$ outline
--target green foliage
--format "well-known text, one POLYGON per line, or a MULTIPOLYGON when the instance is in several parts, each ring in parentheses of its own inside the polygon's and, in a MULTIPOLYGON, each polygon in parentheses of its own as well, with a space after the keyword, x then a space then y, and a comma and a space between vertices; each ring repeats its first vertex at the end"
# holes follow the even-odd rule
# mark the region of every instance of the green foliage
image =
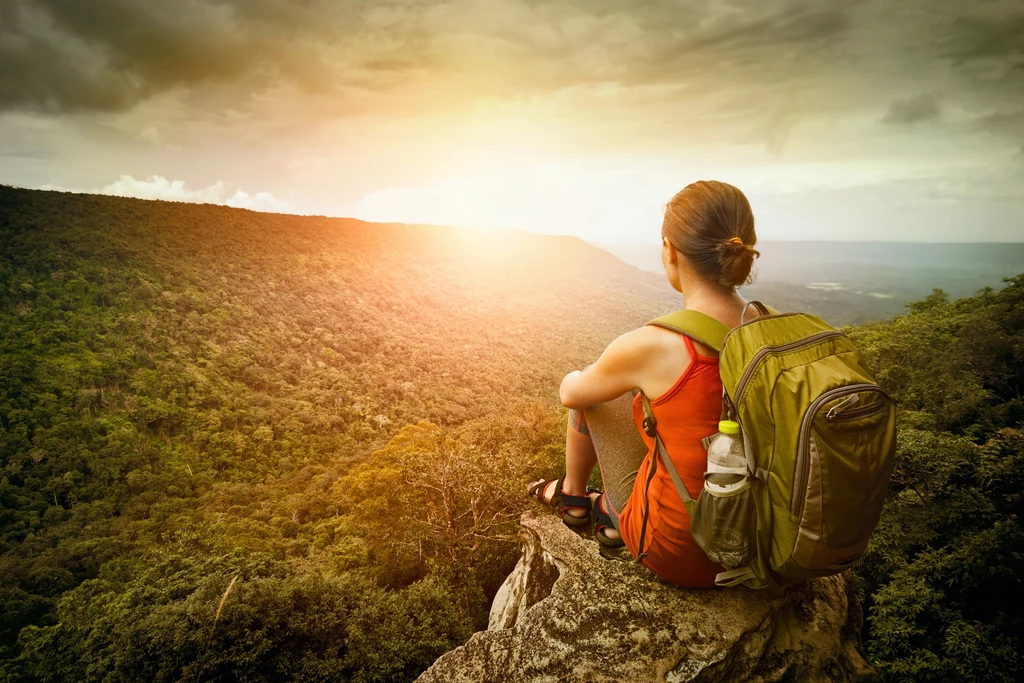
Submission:
POLYGON ((523 480, 561 457, 563 413, 550 412, 562 374, 593 359, 608 339, 678 304, 663 279, 628 267, 577 239, 445 228, 368 224, 353 220, 271 215, 226 208, 1 188, 0 193, 0 637, 0 680, 168 680, 191 676, 214 608, 230 576, 240 574, 207 652, 201 679, 317 678, 316 670, 350 680, 407 680, 483 622, 484 607, 515 559, 515 520, 527 504, 523 480), (439 462, 462 480, 445 479, 443 506, 427 488, 407 483, 395 498, 405 505, 375 519, 359 496, 375 497, 376 462, 393 463, 434 486, 434 472, 401 455, 403 426, 433 424, 439 462), (459 519, 452 537, 435 532, 440 518, 422 510, 459 519), (242 619, 247 604, 267 610, 267 624, 242 619), (478 502, 489 511, 465 531, 462 522, 478 502), (335 635, 315 625, 339 612, 335 635), (254 569, 245 558, 261 558, 274 572, 254 569), (421 624, 409 639, 394 633, 421 624))
POLYGON ((443 584, 427 578, 400 592, 386 591, 357 574, 296 573, 292 567, 255 554, 239 554, 229 560, 167 552, 148 559, 150 564, 127 573, 124 566, 85 582, 60 598, 55 627, 26 627, 20 635, 27 675, 41 681, 127 681, 347 680, 360 681, 409 679, 468 636, 468 631, 443 584))
MULTIPOLYGON (((445 228, 370 225, 349 220, 269 215, 218 207, 0 189, 0 681, 409 680, 486 621, 486 607, 517 555, 516 528, 528 479, 559 473, 564 455, 564 414, 554 406, 560 376, 593 360, 611 337, 679 305, 661 277, 632 269, 576 239, 445 228)), ((896 467, 883 519, 857 572, 869 616, 866 631, 869 654, 888 680, 1013 680, 1021 644, 1022 622, 1010 607, 1019 601, 1024 550, 1020 524, 1024 470, 1024 275, 999 290, 952 302, 940 291, 908 307, 907 315, 851 331, 899 406, 901 431, 896 467)))
POLYGON ((881 384, 893 394, 899 406, 900 430, 896 460, 883 518, 857 571, 868 616, 866 638, 870 656, 887 681, 1014 681, 1024 640, 1024 619, 1016 608, 1023 596, 1020 577, 1024 574, 1024 530, 1021 525, 1024 484, 1024 413, 1021 390, 1024 385, 1024 275, 1008 279, 1008 286, 997 293, 987 289, 975 297, 951 302, 939 289, 923 301, 908 305, 909 315, 856 330, 852 337, 868 354, 881 384))
POLYGON ((519 405, 486 421, 477 421, 457 430, 447 431, 426 421, 404 427, 387 446, 334 484, 339 499, 363 532, 380 581, 396 586, 430 571, 441 571, 478 628, 486 628, 488 603, 484 596, 493 594, 512 568, 518 554, 517 530, 524 482, 553 471, 564 459, 564 447, 557 446, 564 431, 557 414, 532 405, 519 405))

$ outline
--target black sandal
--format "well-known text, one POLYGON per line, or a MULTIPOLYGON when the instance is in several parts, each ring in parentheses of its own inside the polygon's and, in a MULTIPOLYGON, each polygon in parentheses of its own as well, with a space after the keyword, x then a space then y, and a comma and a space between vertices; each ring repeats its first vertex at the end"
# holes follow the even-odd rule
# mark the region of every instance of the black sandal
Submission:
POLYGON ((549 485, 553 480, 548 479, 536 482, 528 487, 528 495, 533 499, 555 510, 567 526, 574 528, 582 528, 589 527, 591 523, 591 508, 589 495, 592 491, 588 485, 585 496, 576 496, 567 494, 562 491, 565 475, 556 480, 555 491, 550 500, 544 501, 544 493, 549 485), (583 516, 567 515, 566 510, 570 508, 583 508, 589 513, 583 516))
POLYGON ((600 544, 607 548, 622 548, 625 544, 621 537, 613 539, 607 536, 604 529, 615 529, 612 519, 603 509, 601 502, 604 496, 603 492, 602 495, 594 499, 591 511, 591 516, 594 521, 594 533, 595 537, 600 544))

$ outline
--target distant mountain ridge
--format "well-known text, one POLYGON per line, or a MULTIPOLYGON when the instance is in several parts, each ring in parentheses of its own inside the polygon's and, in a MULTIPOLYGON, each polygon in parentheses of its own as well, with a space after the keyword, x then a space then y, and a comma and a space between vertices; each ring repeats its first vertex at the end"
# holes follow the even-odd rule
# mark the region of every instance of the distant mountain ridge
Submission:
MULTIPOLYGON (((442 407, 452 401, 470 409, 486 397, 463 394, 469 388, 496 385, 488 366, 493 361, 519 369, 503 389, 553 397, 562 373, 589 362, 614 336, 682 303, 663 277, 638 270, 577 238, 513 231, 363 222, 355 219, 270 214, 217 206, 2 188, 0 218, 15 265, 29 255, 18 251, 28 244, 50 247, 50 253, 34 253, 37 278, 82 263, 120 270, 136 303, 171 306, 175 318, 201 320, 222 306, 245 306, 247 322, 218 330, 207 322, 195 331, 231 348, 254 347, 250 362, 276 364, 280 358, 266 357, 267 345, 298 338, 296 363, 307 367, 323 361, 319 350, 331 348, 351 374, 368 363, 389 365, 387 386, 416 381, 416 375, 436 366, 444 390, 418 416, 446 420, 455 417, 442 407), (428 341, 436 346, 424 356, 413 347, 428 341), (269 324, 241 332, 259 318, 269 324)), ((374 384, 365 390, 381 404, 392 392, 374 384)), ((109 289, 102 294, 109 299, 120 294, 109 289)))
MULTIPOLYGON (((939 243, 828 241, 768 241, 756 244, 761 256, 755 261, 756 277, 754 284, 740 288, 744 297, 763 299, 780 309, 803 310, 819 315, 834 325, 857 324, 888 318, 901 313, 905 304, 929 294, 933 288, 942 288, 954 297, 969 296, 986 287, 1001 288, 1003 278, 1012 276, 1024 269, 1024 243, 939 243)), ((660 245, 606 244, 600 246, 628 263, 652 272, 661 272, 660 245)))

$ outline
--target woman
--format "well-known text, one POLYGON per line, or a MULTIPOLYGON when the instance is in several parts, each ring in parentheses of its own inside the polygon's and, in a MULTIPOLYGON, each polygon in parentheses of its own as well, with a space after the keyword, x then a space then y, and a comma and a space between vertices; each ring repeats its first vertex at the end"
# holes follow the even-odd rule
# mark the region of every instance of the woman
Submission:
MULTIPOLYGON (((687 489, 696 497, 702 486, 707 457, 699 439, 715 433, 721 413, 722 390, 716 349, 664 328, 646 325, 614 339, 594 364, 566 375, 560 386, 560 399, 571 410, 566 440, 566 474, 561 479, 536 481, 529 487, 530 496, 558 510, 567 525, 586 528, 593 518, 598 540, 605 546, 626 546, 636 558, 646 504, 650 504, 649 517, 657 522, 645 531, 643 564, 667 580, 683 586, 711 587, 722 567, 711 562, 689 534, 689 516, 664 467, 651 469, 653 441, 642 429, 643 413, 638 389, 649 397, 661 438, 687 489), (595 464, 599 464, 605 493, 591 491, 586 485, 595 464)), ((698 181, 678 192, 667 205, 662 230, 662 262, 670 284, 683 295, 685 308, 701 312, 732 328, 739 324, 746 303, 734 288, 748 282, 756 252, 754 220, 748 201, 739 189, 719 181, 698 181)))

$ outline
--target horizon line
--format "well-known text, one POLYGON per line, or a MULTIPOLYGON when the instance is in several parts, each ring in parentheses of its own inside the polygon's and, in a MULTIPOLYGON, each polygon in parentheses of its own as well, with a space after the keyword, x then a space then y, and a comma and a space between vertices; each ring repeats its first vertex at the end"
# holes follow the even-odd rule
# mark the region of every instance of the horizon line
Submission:
MULTIPOLYGON (((631 242, 611 241, 593 241, 578 235, 562 233, 539 232, 525 228, 493 227, 474 225, 392 221, 373 221, 351 216, 272 211, 265 211, 213 202, 197 202, 173 199, 145 198, 68 189, 22 187, 0 182, 0 188, 43 193, 50 192, 62 194, 103 197, 149 202, 161 202, 199 206, 213 206, 222 208, 270 215, 289 216, 357 221, 372 225, 399 225, 413 227, 448 228, 488 231, 519 232, 535 235, 554 237, 567 237, 579 239, 590 245, 601 248, 608 246, 650 246, 661 247, 659 242, 635 241, 631 242)), ((875 244, 980 245, 1011 245, 1024 244, 1024 238, 1017 241, 994 240, 988 241, 965 241, 889 240, 821 239, 765 238, 757 241, 761 244, 775 242, 813 244, 875 244)))

